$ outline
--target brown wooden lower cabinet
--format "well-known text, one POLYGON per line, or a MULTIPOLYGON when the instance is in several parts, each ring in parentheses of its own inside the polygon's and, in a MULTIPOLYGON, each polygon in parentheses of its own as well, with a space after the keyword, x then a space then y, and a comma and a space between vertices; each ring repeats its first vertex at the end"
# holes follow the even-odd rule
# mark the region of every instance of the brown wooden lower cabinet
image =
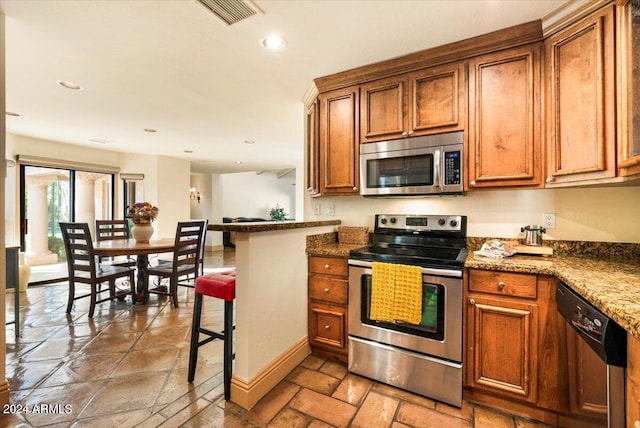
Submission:
POLYGON ((640 340, 628 334, 627 364, 627 369, 626 398, 627 402, 626 411, 627 422, 626 426, 630 428, 640 428, 640 340))
POLYGON ((606 377, 606 367, 597 355, 574 332, 558 312, 555 297, 557 279, 549 276, 470 269, 465 276, 466 290, 465 369, 465 398, 496 408, 535 419, 552 425, 566 427, 587 427, 606 426, 606 377))
POLYGON ((346 362, 348 354, 348 334, 347 327, 348 316, 347 305, 348 293, 347 258, 340 257, 310 256, 308 260, 308 333, 310 345, 314 353, 330 357, 346 362))

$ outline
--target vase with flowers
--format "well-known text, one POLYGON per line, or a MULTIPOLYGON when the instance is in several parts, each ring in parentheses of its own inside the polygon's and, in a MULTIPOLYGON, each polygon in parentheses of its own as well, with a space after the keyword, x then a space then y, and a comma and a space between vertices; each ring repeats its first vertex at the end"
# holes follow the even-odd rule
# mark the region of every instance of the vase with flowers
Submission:
POLYGON ((156 219, 159 211, 157 207, 152 205, 150 202, 144 201, 146 202, 139 202, 127 207, 127 217, 130 218, 133 224, 131 231, 133 237, 137 242, 148 243, 154 231, 154 229, 151 223, 156 219))

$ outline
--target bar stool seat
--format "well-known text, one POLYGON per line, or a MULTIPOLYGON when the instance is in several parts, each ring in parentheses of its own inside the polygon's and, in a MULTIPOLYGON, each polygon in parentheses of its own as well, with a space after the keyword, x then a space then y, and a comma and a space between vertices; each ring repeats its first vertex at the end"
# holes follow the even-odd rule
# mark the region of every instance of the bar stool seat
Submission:
POLYGON ((232 372, 232 363, 235 356, 233 352, 233 302, 235 298, 236 279, 235 272, 209 274, 198 277, 195 283, 195 293, 190 350, 188 378, 189 384, 194 381, 199 347, 214 340, 223 340, 224 344, 224 392, 225 400, 230 400, 230 384, 232 372), (203 296, 208 296, 225 300, 224 309, 224 331, 211 331, 200 326, 203 296), (203 341, 199 340, 200 332, 208 336, 203 341))

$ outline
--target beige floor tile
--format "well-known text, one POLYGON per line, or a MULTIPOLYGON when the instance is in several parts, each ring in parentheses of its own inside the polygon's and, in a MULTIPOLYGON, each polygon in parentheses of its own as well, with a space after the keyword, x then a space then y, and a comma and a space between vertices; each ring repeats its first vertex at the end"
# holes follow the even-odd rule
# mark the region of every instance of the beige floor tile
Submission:
POLYGON ((409 392, 389 385, 374 382, 372 388, 375 391, 384 395, 388 395, 399 399, 413 403, 426 408, 435 409, 436 405, 436 401, 429 398, 425 397, 415 394, 409 392))
POLYGON ((235 415, 227 413, 222 409, 214 405, 210 405, 187 422, 183 424, 181 428, 199 428, 214 427, 237 428, 255 428, 235 415))
POLYGON ((195 401, 190 403, 185 407, 176 413, 167 418, 165 425, 168 426, 175 426, 177 427, 188 421, 201 412, 207 407, 213 404, 204 399, 199 399, 195 401))
POLYGON ((189 328, 185 326, 158 328, 154 328, 152 323, 150 328, 145 331, 135 345, 136 350, 144 349, 161 348, 172 346, 186 341, 189 328))
POLYGON ((332 425, 339 427, 346 427, 354 416, 357 408, 349 404, 308 389, 304 389, 298 393, 290 403, 290 407, 302 413, 332 425))
POLYGON ((25 356, 23 360, 30 362, 44 360, 59 360, 66 357, 71 353, 78 351, 82 348, 89 342, 90 338, 86 337, 81 337, 83 338, 51 339, 46 341, 25 356))
POLYGON ((374 383, 370 380, 360 376, 352 374, 347 374, 336 389, 332 395, 332 397, 345 401, 353 405, 360 405, 365 396, 374 383))
POLYGON ((454 428, 473 427, 472 423, 459 418, 437 412, 435 410, 417 405, 412 403, 402 402, 398 410, 397 421, 404 424, 417 428, 454 428))
POLYGON ((324 363, 326 360, 325 358, 312 354, 308 356, 307 356, 300 365, 301 366, 310 369, 314 370, 318 370, 324 363))
POLYGON ((436 410, 439 412, 448 414, 468 421, 473 421, 473 414, 474 406, 470 403, 466 401, 463 401, 461 409, 444 403, 436 402, 436 410))
POLYGON ((391 426, 400 401, 391 397, 382 395, 375 392, 370 392, 363 403, 360 407, 351 425, 354 428, 387 428, 391 426))
POLYGON ((302 367, 297 367, 285 378, 291 382, 323 394, 330 395, 335 389, 340 382, 340 380, 331 376, 312 370, 302 367))
POLYGON ((515 422, 513 416, 502 413, 480 406, 476 406, 474 410, 474 428, 515 428, 515 422))
POLYGON ((346 364, 333 360, 327 360, 319 369, 320 372, 330 375, 339 379, 343 379, 348 373, 347 369, 346 364))
POLYGON ((278 414, 266 427, 273 428, 305 428, 310 424, 310 419, 308 416, 287 408, 278 414))
POLYGON ((127 376, 108 380, 104 388, 98 391, 80 416, 84 418, 106 415, 114 413, 149 408, 153 405, 162 386, 165 382, 167 377, 167 372, 151 372, 149 373, 144 373, 133 376, 127 376))
POLYGON ((276 416, 301 388, 297 385, 285 381, 280 383, 264 397, 250 410, 243 413, 242 418, 252 424, 259 426, 265 426, 276 416))
POLYGON ((110 335, 100 334, 81 349, 81 352, 85 354, 93 354, 109 352, 121 352, 130 350, 135 342, 139 338, 139 334, 135 333, 122 333, 124 334, 110 335))
POLYGON ((136 410, 128 412, 119 413, 88 419, 81 419, 72 426, 75 428, 126 428, 133 427, 151 418, 152 417, 148 409, 136 410))
POLYGON ((106 379, 115 369, 127 353, 122 352, 117 353, 95 354, 88 356, 82 355, 69 361, 59 368, 49 376, 41 386, 48 387, 66 384, 106 379))
POLYGON ((32 408, 29 414, 25 414, 25 418, 34 426, 39 426, 57 423, 71 422, 77 418, 84 407, 90 399, 105 382, 98 381, 72 384, 48 388, 39 388, 26 398, 25 406, 32 408))
POLYGON ((27 362, 16 365, 10 365, 6 366, 6 374, 10 389, 10 391, 17 391, 25 389, 31 389, 35 387, 50 375, 56 369, 64 364, 64 361, 58 360, 51 361, 27 362))
POLYGON ((117 377, 130 375, 136 373, 153 372, 172 369, 178 355, 178 349, 174 348, 165 348, 163 349, 135 350, 128 353, 115 371, 112 376, 117 377))

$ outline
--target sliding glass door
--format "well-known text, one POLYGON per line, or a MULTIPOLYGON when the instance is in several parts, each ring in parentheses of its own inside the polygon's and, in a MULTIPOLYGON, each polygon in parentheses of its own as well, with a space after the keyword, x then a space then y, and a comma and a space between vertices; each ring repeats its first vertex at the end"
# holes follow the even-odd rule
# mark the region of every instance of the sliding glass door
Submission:
POLYGON ((25 251, 27 263, 33 268, 29 284, 36 285, 62 281, 67 278, 66 257, 59 222, 74 221, 88 223, 94 235, 95 220, 113 218, 114 174, 67 169, 22 165, 20 170, 21 230, 21 247, 25 251))

